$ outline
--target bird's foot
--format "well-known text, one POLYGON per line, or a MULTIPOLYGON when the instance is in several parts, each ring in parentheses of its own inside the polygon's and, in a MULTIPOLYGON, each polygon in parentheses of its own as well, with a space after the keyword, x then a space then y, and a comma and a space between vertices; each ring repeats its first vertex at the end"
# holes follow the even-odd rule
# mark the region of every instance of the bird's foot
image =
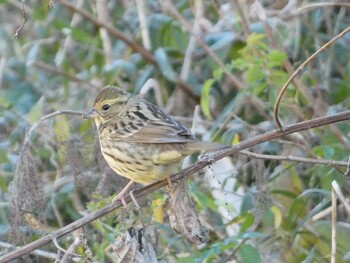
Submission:
POLYGON ((120 200, 124 207, 127 208, 127 204, 124 198, 124 196, 126 193, 130 188, 134 182, 135 181, 130 180, 128 184, 123 188, 117 196, 113 198, 112 202, 116 202, 120 200))
POLYGON ((120 192, 117 196, 112 199, 113 204, 114 203, 120 201, 121 201, 122 205, 123 203, 124 208, 127 208, 128 207, 126 202, 124 198, 124 194, 120 195, 122 194, 120 192))
POLYGON ((169 191, 170 191, 170 190, 172 186, 172 182, 170 176, 167 177, 167 181, 166 190, 169 191))
POLYGON ((214 155, 212 154, 202 154, 198 156, 198 161, 201 162, 206 162, 213 163, 214 161, 214 155))

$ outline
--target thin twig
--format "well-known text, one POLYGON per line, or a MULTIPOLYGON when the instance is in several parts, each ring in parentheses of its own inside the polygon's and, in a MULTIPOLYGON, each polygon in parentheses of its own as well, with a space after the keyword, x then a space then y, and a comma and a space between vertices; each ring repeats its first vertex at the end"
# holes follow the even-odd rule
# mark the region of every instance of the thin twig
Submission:
MULTIPOLYGON (((107 64, 111 64, 112 60, 112 46, 110 38, 108 32, 104 27, 100 27, 99 30, 102 42, 103 49, 104 53, 105 63, 107 64)), ((106 23, 111 20, 108 12, 107 1, 105 0, 100 0, 96 1, 96 11, 98 19, 103 22, 106 23)))
MULTIPOLYGON (((324 2, 320 3, 313 3, 304 5, 300 7, 294 12, 288 13, 285 17, 283 13, 281 16, 282 19, 289 19, 292 17, 296 16, 300 16, 308 12, 318 8, 325 7, 332 7, 339 6, 350 7, 350 3, 346 2, 324 2)), ((280 13, 280 11, 277 12, 280 13)))
POLYGON ((196 40, 196 36, 200 33, 199 20, 199 10, 197 0, 195 3, 196 10, 195 8, 194 20, 192 30, 188 44, 185 54, 183 65, 181 69, 180 78, 185 81, 187 81, 189 75, 192 62, 193 51, 195 50, 196 40))
MULTIPOLYGON (((68 51, 72 48, 73 39, 71 34, 68 34, 64 41, 63 45, 61 45, 55 56, 55 62, 56 66, 61 66, 66 56, 68 51)), ((70 25, 71 28, 75 28, 78 24, 82 18, 79 14, 74 13, 71 20, 70 25)), ((78 9, 82 8, 82 6, 84 2, 84 0, 77 0, 75 4, 78 9)), ((53 4, 52 2, 50 3, 49 1, 49 4, 53 4)))
POLYGON ((15 31, 14 38, 17 39, 20 31, 22 30, 27 20, 27 16, 25 8, 25 0, 22 0, 21 11, 22 9, 22 23, 19 28, 15 31))
POLYGON ((280 91, 277 97, 276 102, 274 106, 274 117, 275 125, 276 125, 278 129, 283 129, 283 128, 279 120, 278 114, 279 106, 280 102, 285 91, 288 87, 291 82, 295 77, 295 76, 303 70, 306 65, 310 62, 319 54, 327 48, 334 42, 345 35, 346 33, 350 31, 350 26, 344 30, 325 44, 313 54, 304 62, 299 66, 289 78, 280 91))
POLYGON ((156 64, 156 62, 152 54, 140 45, 135 41, 126 36, 123 32, 112 26, 97 19, 85 10, 76 8, 74 5, 67 1, 63 0, 61 0, 57 1, 73 12, 80 14, 81 16, 97 26, 105 28, 110 34, 124 42, 127 45, 132 49, 137 52, 146 60, 150 63, 152 64, 156 64))
POLYGON ((325 217, 329 215, 331 212, 332 214, 332 208, 331 206, 327 208, 318 213, 313 216, 312 216, 311 220, 314 222, 320 220, 325 217))
POLYGON ((143 44, 146 50, 150 50, 152 49, 149 32, 147 22, 146 13, 146 9, 145 5, 144 0, 136 0, 136 4, 138 15, 140 26, 143 44))
POLYGON ((30 141, 32 138, 38 127, 43 121, 59 115, 66 114, 74 115, 78 115, 82 116, 84 113, 79 111, 67 110, 59 110, 46 115, 42 117, 34 123, 28 131, 27 131, 23 145, 24 144, 30 143, 30 141))
POLYGON ((221 262, 228 262, 233 259, 234 259, 237 253, 241 247, 246 242, 250 239, 249 238, 246 238, 242 239, 232 252, 221 262))
MULTIPOLYGON (((32 65, 41 69, 43 69, 51 73, 57 75, 55 74, 61 75, 66 78, 75 82, 82 83, 89 86, 90 87, 94 88, 98 88, 99 87, 95 85, 90 83, 89 81, 79 78, 73 75, 67 73, 55 67, 44 63, 39 61, 36 61, 32 62, 32 65)), ((83 86, 82 88, 84 88, 83 86)))
MULTIPOLYGON (((52 242, 57 249, 58 250, 64 253, 64 255, 68 255, 77 257, 81 258, 81 256, 77 254, 73 253, 70 251, 68 251, 60 246, 58 243, 57 239, 55 237, 52 241, 52 242)), ((74 243, 76 239, 75 239, 73 243, 74 243)), ((66 261, 61 261, 64 262, 66 261)))
POLYGON ((240 153, 257 159, 270 160, 288 161, 293 162, 297 162, 315 164, 321 164, 329 166, 347 166, 348 164, 349 163, 343 161, 339 161, 320 159, 308 158, 296 156, 292 156, 274 155, 260 154, 243 150, 244 151, 240 151, 240 153))
POLYGON ((337 212, 337 199, 335 190, 333 186, 333 183, 336 181, 333 181, 332 184, 331 198, 332 208, 332 224, 331 243, 331 263, 335 263, 336 261, 336 230, 337 212))
POLYGON ((237 0, 232 0, 232 4, 238 12, 239 15, 241 19, 241 21, 243 32, 245 37, 248 37, 250 35, 250 31, 249 24, 247 19, 246 14, 242 9, 240 2, 237 0))
MULTIPOLYGON (((288 126, 283 130, 275 130, 262 134, 220 151, 212 155, 211 161, 200 161, 176 173, 171 176, 171 181, 176 182, 200 170, 214 162, 228 156, 261 143, 293 133, 326 125, 333 123, 350 120, 350 110, 330 116, 322 117, 288 126)), ((36 249, 51 242, 54 238, 58 238, 64 236, 81 227, 123 206, 119 200, 109 204, 104 207, 89 214, 77 220, 72 223, 22 247, 15 250, 1 257, 0 262, 7 262, 27 254, 36 249)), ((133 192, 136 199, 142 199, 142 197, 154 192, 167 184, 167 179, 144 187, 133 192)), ((125 198, 125 202, 128 203, 132 200, 128 194, 125 198)), ((74 111, 66 111, 70 113, 74 111)))
POLYGON ((5 70, 6 60, 6 58, 5 57, 1 57, 0 60, 0 90, 2 87, 2 82, 5 70))
MULTIPOLYGON (((239 89, 242 89, 244 86, 239 79, 232 74, 225 65, 220 59, 205 42, 200 36, 196 35, 195 35, 197 42, 205 51, 215 62, 223 71, 233 85, 239 89)), ((166 6, 167 8, 182 25, 184 30, 189 33, 193 34, 192 27, 182 16, 170 1, 166 1, 166 6)))
MULTIPOLYGON (((29 253, 31 253, 31 254, 45 258, 52 259, 54 260, 56 258, 56 254, 54 253, 42 250, 35 250, 29 253)), ((2 248, 2 254, 4 249, 16 249, 16 246, 12 244, 1 241, 0 242, 0 248, 2 248)))
POLYGON ((347 179, 350 179, 350 158, 349 156, 348 162, 347 169, 344 175, 347 179))
POLYGON ((157 103, 158 106, 162 107, 164 106, 164 102, 162 97, 161 90, 160 86, 156 79, 150 78, 144 84, 139 92, 139 96, 143 98, 149 91, 153 89, 155 95, 155 99, 157 103))
POLYGON ((350 214, 350 207, 345 197, 340 188, 339 184, 335 181, 333 181, 332 184, 332 188, 334 191, 336 195, 341 202, 344 206, 349 216, 350 214))

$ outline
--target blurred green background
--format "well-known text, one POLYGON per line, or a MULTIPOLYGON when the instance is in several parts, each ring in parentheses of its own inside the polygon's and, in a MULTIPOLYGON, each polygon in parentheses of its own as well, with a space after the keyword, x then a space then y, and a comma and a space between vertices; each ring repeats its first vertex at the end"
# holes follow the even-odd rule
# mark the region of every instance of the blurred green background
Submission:
MULTIPOLYGON (((350 7, 347 3, 308 1, 223 1, 217 0, 169 1, 144 0, 130 1, 28 1, 0 0, 0 240, 1 254, 6 253, 5 245, 24 245, 53 230, 57 229, 106 204, 128 182, 112 172, 101 157, 93 123, 74 115, 60 115, 42 122, 27 146, 23 146, 26 131, 42 116, 58 110, 85 111, 92 107, 93 100, 99 89, 108 84, 114 84, 152 101, 187 126, 191 127, 199 139, 232 144, 273 129, 273 107, 279 90, 297 67, 325 43, 350 25, 350 7), (198 113, 194 111, 196 105, 200 105, 198 113)), ((154 193, 141 202, 141 211, 134 210, 114 212, 85 228, 86 246, 80 245, 74 252, 83 256, 80 262, 89 262, 85 252, 90 251, 95 262, 113 262, 114 258, 105 251, 128 228, 141 223, 155 225, 159 233, 158 258, 170 262, 292 262, 329 262, 331 247, 331 212, 316 220, 312 217, 330 207, 331 182, 336 179, 347 197, 350 189, 343 175, 347 168, 309 163, 277 161, 273 157, 262 160, 243 155, 235 155, 219 165, 188 180, 188 187, 203 227, 209 231, 210 241, 200 247, 190 243, 170 228, 166 214, 165 191, 154 193)), ((284 125, 348 110, 350 105, 350 55, 349 34, 347 34, 318 56, 295 78, 282 99, 280 117, 284 125)), ((249 150, 259 154, 318 158, 347 162, 349 155, 349 122, 344 122, 295 134, 259 145, 249 150)), ((349 215, 340 203, 338 210, 337 262, 350 262, 350 234, 349 215)), ((57 251, 52 244, 41 248, 54 253, 50 256, 28 255, 17 262, 53 262, 57 251)), ((68 238, 60 240, 61 246, 67 248, 73 241, 68 238)))

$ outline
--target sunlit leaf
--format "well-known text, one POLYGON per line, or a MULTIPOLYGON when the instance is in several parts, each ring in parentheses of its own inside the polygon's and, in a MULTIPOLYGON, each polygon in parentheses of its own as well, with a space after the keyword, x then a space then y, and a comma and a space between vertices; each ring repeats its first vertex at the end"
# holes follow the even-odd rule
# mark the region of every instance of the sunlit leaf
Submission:
POLYGON ((260 34, 252 33, 254 34, 250 34, 247 39, 247 43, 250 45, 253 45, 261 42, 266 37, 265 34, 260 34))
POLYGON ((235 133, 234 137, 232 141, 232 145, 238 144, 240 141, 240 137, 239 133, 235 133))
POLYGON ((201 100, 200 102, 201 108, 204 114, 207 118, 211 118, 210 107, 209 101, 210 95, 210 91, 212 87, 212 86, 215 82, 215 80, 213 79, 209 79, 205 81, 202 88, 201 100))
POLYGON ((260 67, 250 67, 246 72, 246 78, 249 84, 250 83, 254 83, 256 81, 263 79, 265 76, 262 68, 260 67))
POLYGON ((158 198, 152 201, 152 209, 155 220, 155 221, 159 223, 163 223, 164 217, 163 205, 164 201, 163 198, 158 198))
POLYGON ((54 126, 55 136, 61 141, 65 141, 67 138, 70 130, 68 121, 66 115, 60 115, 56 117, 55 128, 54 126))
POLYGON ((223 69, 222 68, 218 68, 213 71, 213 75, 215 79, 216 80, 220 80, 222 76, 223 72, 223 69))
POLYGON ((274 205, 270 207, 271 212, 274 214, 274 224, 276 229, 280 227, 282 220, 282 215, 280 209, 276 206, 274 205))
POLYGON ((43 109, 45 101, 44 96, 37 101, 37 102, 32 108, 29 113, 28 113, 26 118, 29 123, 32 124, 36 121, 41 117, 43 113, 43 109))
POLYGON ((282 64, 287 58, 286 54, 277 50, 272 50, 267 56, 268 62, 267 66, 270 68, 278 66, 281 66, 282 64))

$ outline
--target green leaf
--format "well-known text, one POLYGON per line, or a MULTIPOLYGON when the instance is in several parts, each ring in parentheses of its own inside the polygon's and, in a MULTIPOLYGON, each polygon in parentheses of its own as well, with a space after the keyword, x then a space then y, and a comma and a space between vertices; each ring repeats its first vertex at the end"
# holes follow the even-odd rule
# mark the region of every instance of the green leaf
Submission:
POLYGON ((0 163, 5 163, 9 161, 7 156, 7 152, 3 149, 0 148, 0 163))
POLYGON ((274 217, 274 225, 276 229, 279 228, 282 222, 282 214, 279 208, 275 205, 274 205, 270 207, 270 211, 273 213, 274 217))
POLYGON ((239 262, 246 263, 257 263, 261 262, 261 259, 259 254, 257 250, 253 246, 245 244, 243 244, 239 250, 239 254, 241 258, 241 261, 239 262))
POLYGON ((206 117, 211 119, 210 109, 209 100, 210 91, 215 81, 214 79, 209 79, 205 81, 202 88, 201 100, 200 101, 201 108, 203 112, 206 117))
POLYGON ((57 116, 54 129, 56 137, 61 141, 66 141, 67 137, 68 139, 69 129, 70 131, 69 125, 67 120, 66 115, 60 115, 58 116, 57 116))
POLYGON ((34 61, 38 60, 38 55, 39 57, 42 52, 42 49, 40 43, 41 42, 38 42, 34 44, 30 49, 28 53, 27 59, 27 63, 29 64, 33 62, 34 61))
MULTIPOLYGON (((282 87, 284 85, 288 78, 288 74, 284 71, 280 70, 271 70, 269 75, 269 79, 271 83, 278 87, 282 87)), ((291 85, 290 87, 289 85, 288 91, 289 91, 293 90, 291 85)))
POLYGON ((253 83, 264 78, 265 76, 264 72, 263 72, 261 67, 255 66, 248 68, 248 70, 246 72, 246 79, 248 83, 253 83))
POLYGON ((254 207, 253 202, 253 198, 251 194, 250 193, 246 193, 243 197, 242 199, 241 208, 241 213, 244 212, 248 211, 254 207))
MULTIPOLYGON (((235 34, 231 32, 221 32, 221 33, 210 35, 206 38, 206 41, 210 47, 210 48, 216 55, 220 60, 225 61, 228 57, 230 55, 231 47, 233 43, 237 38, 235 34)), ((217 62, 212 61, 215 66, 217 62)), ((212 60, 211 57, 210 60, 212 60)))
POLYGON ((246 69, 249 65, 249 64, 245 59, 241 58, 237 58, 237 59, 231 61, 231 66, 235 69, 241 70, 242 71, 246 69))
POLYGON ((270 88, 272 89, 269 89, 268 95, 268 99, 271 105, 274 105, 276 101, 277 97, 277 93, 278 94, 276 89, 270 88))
POLYGON ((310 263, 315 262, 314 256, 315 254, 315 247, 313 247, 309 252, 306 259, 305 258, 304 263, 310 263))
POLYGON ((193 196, 196 201, 196 203, 200 206, 204 208, 208 208, 212 210, 212 211, 216 211, 217 209, 217 207, 213 199, 210 199, 209 197, 198 191, 194 192, 193 191, 193 196))
MULTIPOLYGON (((319 237, 316 243, 316 247, 317 253, 319 253, 326 258, 329 254, 331 249, 331 236, 332 226, 331 221, 322 220, 315 223, 314 222, 313 229, 319 237)), ((337 249, 336 258, 336 262, 344 262, 344 257, 349 253, 350 233, 350 229, 349 224, 337 222, 336 227, 336 245, 337 249)))
POLYGON ((298 218, 304 218, 306 215, 307 211, 306 206, 309 199, 314 196, 326 197, 330 195, 330 192, 325 190, 319 189, 308 189, 301 194, 295 199, 288 212, 287 218, 287 222, 289 229, 290 230, 295 227, 298 218))
POLYGON ((268 88, 268 83, 265 81, 258 81, 260 82, 255 82, 253 85, 252 83, 250 87, 253 93, 258 96, 262 96, 263 92, 268 88))
POLYGON ((277 50, 272 50, 267 56, 268 62, 267 64, 268 68, 276 67, 277 66, 281 66, 282 64, 287 58, 286 54, 277 50))
POLYGON ((67 36, 71 36, 72 38, 78 42, 82 42, 91 45, 95 42, 96 38, 91 37, 91 33, 88 33, 85 31, 75 27, 70 27, 70 25, 65 22, 59 21, 55 21, 55 25, 59 30, 60 28, 61 32, 67 36))
POLYGON ((185 258, 180 258, 176 259, 176 262, 179 263, 194 263, 196 262, 194 258, 190 257, 183 257, 185 258))
POLYGON ((44 97, 41 97, 37 102, 32 108, 28 114, 26 120, 31 124, 32 124, 39 119, 42 115, 44 103, 44 97))
POLYGON ((155 57, 156 61, 159 66, 159 69, 166 79, 172 82, 176 82, 177 76, 172 67, 172 65, 171 65, 167 54, 163 48, 158 48, 155 52, 155 57))
POLYGON ((250 35, 249 35, 247 39, 247 44, 250 45, 256 45, 260 43, 261 43, 262 40, 265 39, 265 34, 258 34, 254 33, 250 35))
POLYGON ((169 24, 164 25, 163 29, 160 31, 160 35, 162 38, 160 45, 164 47, 176 48, 178 50, 185 51, 188 44, 187 37, 187 36, 183 30, 176 24, 172 23, 167 23, 169 24))
POLYGON ((213 75, 216 80, 220 80, 223 74, 223 70, 222 68, 218 68, 213 71, 213 75))
POLYGON ((240 231, 246 231, 249 227, 253 225, 255 221, 255 216, 251 213, 246 213, 246 216, 245 214, 244 219, 242 223, 241 222, 241 227, 240 231))

